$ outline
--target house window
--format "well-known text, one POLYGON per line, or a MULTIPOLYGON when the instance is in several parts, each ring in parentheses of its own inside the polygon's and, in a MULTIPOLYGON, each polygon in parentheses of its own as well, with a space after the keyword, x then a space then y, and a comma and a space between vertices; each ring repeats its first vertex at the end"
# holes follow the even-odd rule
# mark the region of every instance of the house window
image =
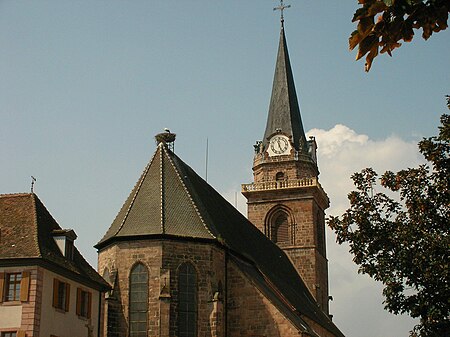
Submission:
POLYGON ((0 272, 0 302, 7 301, 20 301, 24 302, 28 301, 30 282, 31 277, 29 271, 25 271, 21 272, 7 273, 0 272))
POLYGON ((74 250, 74 244, 72 240, 66 239, 65 248, 65 258, 66 256, 69 260, 73 260, 74 250))
POLYGON ((53 307, 62 310, 66 312, 69 311, 70 288, 70 284, 64 282, 57 279, 54 279, 53 286, 53 307))
POLYGON ((146 337, 147 335, 148 300, 148 272, 146 267, 141 263, 137 263, 132 269, 130 275, 129 299, 130 331, 130 337, 146 337))
POLYGON ((78 316, 86 318, 90 318, 91 316, 91 311, 92 295, 91 293, 80 288, 78 288, 77 291, 77 299, 76 312, 78 316))
POLYGON ((189 263, 185 263, 180 266, 178 274, 178 337, 192 337, 197 336, 197 276, 196 271, 193 265, 189 263))
POLYGON ((16 337, 17 335, 17 333, 15 332, 2 332, 1 335, 1 337, 16 337))
POLYGON ((5 301, 19 301, 20 299, 20 290, 22 275, 21 273, 8 273, 10 274, 6 274, 6 284, 5 291, 6 289, 5 297, 5 301))

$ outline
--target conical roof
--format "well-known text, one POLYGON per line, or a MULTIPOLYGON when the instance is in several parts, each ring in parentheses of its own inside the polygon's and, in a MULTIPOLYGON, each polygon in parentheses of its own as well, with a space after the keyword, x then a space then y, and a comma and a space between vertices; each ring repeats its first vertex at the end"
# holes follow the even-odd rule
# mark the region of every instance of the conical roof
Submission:
POLYGON ((305 149, 307 143, 302 123, 299 106, 288 52, 284 28, 283 24, 280 33, 280 37, 271 97, 267 122, 263 140, 264 149, 267 146, 269 137, 275 133, 280 131, 285 134, 292 137, 292 141, 296 150, 300 151, 305 149))
POLYGON ((210 239, 214 239, 205 222, 197 209, 185 184, 184 178, 174 164, 173 155, 164 143, 160 143, 155 153, 107 232, 98 245, 102 244, 114 238, 124 238, 132 236, 160 235, 164 234, 177 236, 210 239))
POLYGON ((317 322, 338 336, 343 336, 326 314, 318 308, 317 304, 285 253, 261 232, 193 170, 161 142, 155 153, 106 234, 96 246, 100 250, 116 241, 140 239, 167 238, 191 239, 217 244, 230 252, 230 256, 244 273, 248 275, 258 287, 263 292, 279 307, 281 311, 301 329, 315 335, 298 313, 302 314, 317 322))

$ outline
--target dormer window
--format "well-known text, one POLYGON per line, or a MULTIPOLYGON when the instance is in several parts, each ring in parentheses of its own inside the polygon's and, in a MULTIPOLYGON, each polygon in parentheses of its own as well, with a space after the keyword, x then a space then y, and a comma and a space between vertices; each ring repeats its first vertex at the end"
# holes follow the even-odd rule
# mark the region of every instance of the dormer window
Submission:
POLYGON ((65 256, 71 260, 73 260, 74 250, 74 242, 66 239, 65 248, 65 256))
POLYGON ((53 237, 62 254, 69 260, 73 260, 74 252, 74 242, 77 237, 76 233, 71 229, 58 229, 52 231, 53 237))

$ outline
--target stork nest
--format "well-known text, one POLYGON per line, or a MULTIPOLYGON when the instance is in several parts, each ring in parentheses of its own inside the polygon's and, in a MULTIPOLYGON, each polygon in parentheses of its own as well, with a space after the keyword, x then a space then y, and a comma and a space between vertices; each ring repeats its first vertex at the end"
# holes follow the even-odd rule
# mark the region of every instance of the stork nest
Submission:
POLYGON ((162 143, 160 142, 167 143, 171 143, 175 141, 176 135, 175 133, 165 132, 164 133, 160 133, 155 136, 155 139, 157 143, 162 143))

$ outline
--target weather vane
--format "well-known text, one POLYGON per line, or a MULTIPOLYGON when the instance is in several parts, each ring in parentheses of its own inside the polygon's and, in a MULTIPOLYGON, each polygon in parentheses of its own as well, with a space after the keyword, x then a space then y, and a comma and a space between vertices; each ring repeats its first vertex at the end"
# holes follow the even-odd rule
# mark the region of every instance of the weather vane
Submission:
POLYGON ((281 20, 282 26, 284 23, 284 10, 291 7, 291 5, 284 5, 284 0, 280 0, 280 6, 278 6, 272 9, 275 11, 276 10, 280 10, 281 14, 281 20))
POLYGON ((32 178, 31 185, 31 193, 34 193, 34 185, 37 179, 33 176, 30 177, 32 178))

